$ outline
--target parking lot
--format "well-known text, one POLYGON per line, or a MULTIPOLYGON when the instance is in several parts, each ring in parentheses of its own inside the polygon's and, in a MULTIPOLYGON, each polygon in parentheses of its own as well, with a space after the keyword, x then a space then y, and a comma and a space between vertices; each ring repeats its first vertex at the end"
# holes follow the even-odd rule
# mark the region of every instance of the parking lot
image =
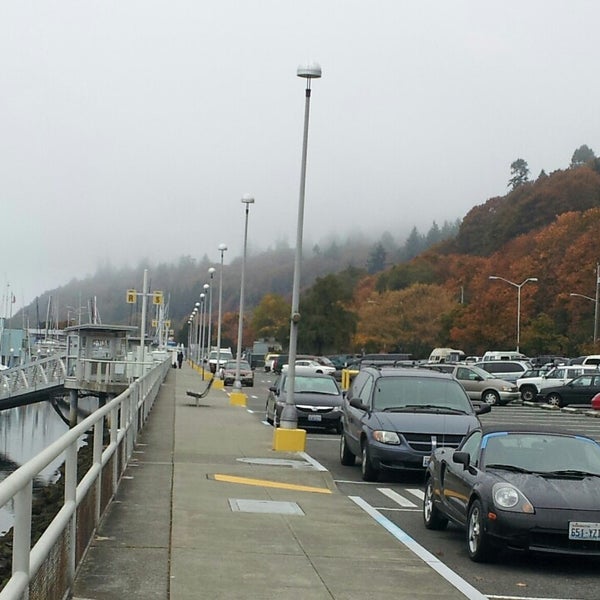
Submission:
MULTIPOLYGON (((439 559, 455 573, 489 598, 500 599, 533 599, 594 600, 598 598, 597 577, 600 560, 534 555, 505 552, 490 564, 474 564, 467 556, 464 541, 464 532, 452 525, 445 531, 429 531, 423 526, 421 512, 423 492, 423 477, 419 474, 404 475, 384 473, 376 483, 362 482, 358 460, 355 467, 343 467, 339 460, 339 436, 333 433, 316 430, 308 430, 306 452, 331 472, 340 491, 349 496, 361 499, 398 527, 417 543, 439 559)), ((588 435, 600 441, 600 420, 575 409, 547 410, 535 404, 524 404, 520 402, 501 407, 494 407, 489 414, 482 415, 481 422, 492 424, 532 424, 549 423, 588 435)), ((249 390, 248 409, 254 412, 258 419, 264 420, 264 408, 268 387, 274 380, 272 374, 257 371, 255 388, 249 390)), ((360 553, 360 540, 357 540, 357 547, 348 551, 360 553)))

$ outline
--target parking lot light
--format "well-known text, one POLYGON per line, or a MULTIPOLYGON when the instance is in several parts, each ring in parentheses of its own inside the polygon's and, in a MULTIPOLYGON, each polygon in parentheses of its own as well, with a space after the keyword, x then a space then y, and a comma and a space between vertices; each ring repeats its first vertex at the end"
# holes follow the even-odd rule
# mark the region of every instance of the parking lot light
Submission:
POLYGON ((529 277, 519 284, 511 281, 499 276, 493 276, 489 276, 489 280, 501 280, 507 283, 512 286, 517 288, 517 316, 516 339, 516 351, 520 353, 520 318, 521 296, 521 289, 526 283, 531 282, 537 282, 539 278, 535 277, 529 277))

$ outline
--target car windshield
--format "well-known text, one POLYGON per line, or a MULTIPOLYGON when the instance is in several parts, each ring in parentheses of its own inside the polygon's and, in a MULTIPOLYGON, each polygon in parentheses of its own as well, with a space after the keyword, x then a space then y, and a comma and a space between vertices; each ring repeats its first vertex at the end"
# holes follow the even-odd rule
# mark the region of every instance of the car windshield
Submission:
POLYGON ((519 470, 554 476, 574 476, 588 474, 600 476, 600 445, 590 439, 576 436, 547 433, 495 433, 484 437, 481 448, 485 451, 484 460, 486 468, 495 468, 513 470, 519 470))
POLYGON ((387 377, 378 379, 373 398, 373 404, 374 410, 385 411, 421 408, 425 410, 435 408, 468 413, 473 413, 470 401, 463 388, 458 382, 452 379, 441 379, 425 377, 387 377))
MULTIPOLYGON (((295 393, 315 393, 333 395, 339 395, 339 389, 334 379, 329 377, 319 377, 301 376, 295 375, 295 393)), ((288 378, 286 377, 283 383, 283 391, 287 391, 287 384, 288 378)))

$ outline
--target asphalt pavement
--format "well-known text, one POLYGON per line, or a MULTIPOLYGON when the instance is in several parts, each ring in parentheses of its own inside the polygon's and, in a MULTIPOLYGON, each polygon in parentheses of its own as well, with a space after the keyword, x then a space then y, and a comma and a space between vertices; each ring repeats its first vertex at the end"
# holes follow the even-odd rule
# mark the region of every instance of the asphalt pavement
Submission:
POLYGON ((163 385, 115 497, 77 574, 72 597, 77 600, 127 600, 248 599, 307 600, 343 599, 448 600, 484 597, 452 576, 434 556, 414 551, 414 542, 400 530, 396 531, 382 518, 338 491, 330 473, 305 453, 276 452, 272 449, 273 431, 243 407, 230 404, 227 389, 211 389, 203 399, 189 397, 186 391, 202 392, 208 383, 185 362, 182 369, 172 369, 163 385))

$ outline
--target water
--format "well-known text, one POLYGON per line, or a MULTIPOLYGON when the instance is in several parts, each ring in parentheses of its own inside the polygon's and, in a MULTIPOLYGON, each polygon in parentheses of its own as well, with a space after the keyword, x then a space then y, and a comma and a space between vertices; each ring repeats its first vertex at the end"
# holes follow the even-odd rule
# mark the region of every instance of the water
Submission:
MULTIPOLYGON (((68 426, 48 400, 36 403, 0 411, 0 481, 5 479, 8 475, 47 447, 68 431, 68 426)), ((46 484, 55 481, 58 476, 60 467, 64 461, 64 457, 60 455, 40 473, 39 481, 46 484)), ((13 525, 13 511, 12 502, 0 508, 0 534, 4 533, 13 525)), ((79 421, 97 407, 97 399, 90 397, 79 399, 79 421)), ((59 406, 63 415, 68 419, 69 410, 67 402, 60 402, 59 406)))

